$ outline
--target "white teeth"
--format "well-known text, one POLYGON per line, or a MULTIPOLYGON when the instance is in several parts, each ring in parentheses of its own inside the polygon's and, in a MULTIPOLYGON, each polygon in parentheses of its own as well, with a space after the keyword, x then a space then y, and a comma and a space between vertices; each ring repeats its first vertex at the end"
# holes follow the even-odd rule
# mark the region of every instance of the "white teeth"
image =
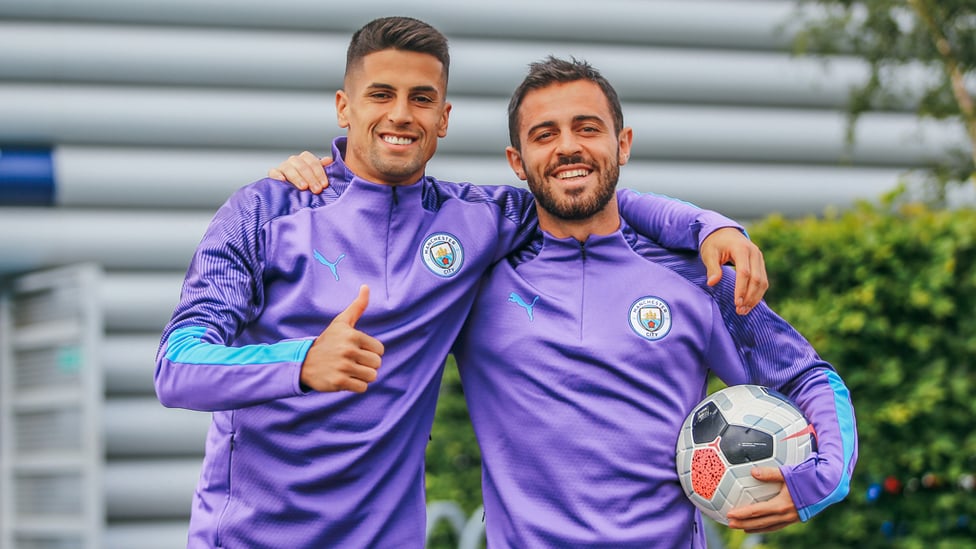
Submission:
POLYGON ((413 139, 405 137, 388 136, 384 136, 383 139, 388 143, 398 145, 408 145, 412 143, 413 139))
POLYGON ((558 178, 563 179, 567 179, 577 177, 581 177, 585 176, 589 173, 588 170, 582 169, 576 169, 578 170, 565 171, 558 174, 558 178))

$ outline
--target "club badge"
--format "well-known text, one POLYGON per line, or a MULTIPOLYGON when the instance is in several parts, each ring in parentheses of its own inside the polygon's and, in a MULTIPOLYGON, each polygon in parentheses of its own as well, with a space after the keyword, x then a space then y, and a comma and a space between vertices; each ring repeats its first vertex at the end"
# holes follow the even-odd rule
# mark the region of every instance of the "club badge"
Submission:
POLYGON ((639 299, 632 305, 629 315, 630 327, 640 336, 651 341, 656 341, 667 335, 671 328, 672 317, 669 305, 659 297, 647 296, 639 299))
POLYGON ((433 273, 445 278, 454 276, 459 270, 463 264, 464 254, 463 248, 457 238, 447 233, 434 233, 426 238, 421 247, 421 254, 423 262, 433 273))

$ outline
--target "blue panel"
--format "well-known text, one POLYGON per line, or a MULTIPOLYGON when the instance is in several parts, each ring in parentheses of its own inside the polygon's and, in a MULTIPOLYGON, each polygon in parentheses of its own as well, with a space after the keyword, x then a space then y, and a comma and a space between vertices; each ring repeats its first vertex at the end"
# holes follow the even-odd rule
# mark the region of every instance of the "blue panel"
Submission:
POLYGON ((54 172, 51 148, 0 147, 0 206, 21 205, 54 205, 54 172))

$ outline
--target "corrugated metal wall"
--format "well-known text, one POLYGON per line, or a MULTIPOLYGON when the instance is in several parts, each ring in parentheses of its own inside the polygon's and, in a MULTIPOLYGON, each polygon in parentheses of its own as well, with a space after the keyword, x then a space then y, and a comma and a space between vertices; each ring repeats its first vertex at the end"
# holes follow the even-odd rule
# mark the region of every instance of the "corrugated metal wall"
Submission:
POLYGON ((857 129, 857 147, 845 150, 842 107, 849 86, 865 75, 859 62, 843 58, 830 65, 789 55, 790 26, 798 17, 794 1, 748 0, 496 0, 474 4, 444 0, 427 2, 287 0, 0 0, 0 275, 91 260, 104 269, 97 298, 106 322, 100 366, 104 371, 106 546, 179 546, 199 465, 206 415, 160 409, 151 392, 152 363, 159 332, 173 308, 185 266, 213 211, 233 189, 260 177, 287 155, 305 149, 324 154, 336 133, 333 91, 339 86, 350 32, 376 16, 404 14, 430 21, 452 39, 451 127, 429 172, 445 179, 518 184, 504 160, 507 100, 528 63, 551 54, 589 59, 615 84, 624 102, 625 120, 636 132, 633 160, 622 172, 622 186, 668 194, 748 220, 777 210, 795 216, 876 196, 893 185, 897 174, 963 139, 954 128, 934 123, 921 125, 905 113, 870 114, 857 129))

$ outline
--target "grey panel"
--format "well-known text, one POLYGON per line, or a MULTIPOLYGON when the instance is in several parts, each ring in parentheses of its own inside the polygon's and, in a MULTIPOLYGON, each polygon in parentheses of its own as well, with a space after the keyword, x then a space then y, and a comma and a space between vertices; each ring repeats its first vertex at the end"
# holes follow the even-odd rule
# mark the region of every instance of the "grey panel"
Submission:
POLYGON ((368 0, 342 3, 313 0, 292 0, 271 3, 258 0, 146 0, 139 2, 123 0, 87 0, 83 3, 69 0, 0 1, 0 16, 46 19, 263 28, 329 29, 350 32, 374 17, 396 14, 410 15, 428 21, 448 35, 492 36, 498 38, 571 39, 577 41, 609 41, 694 46, 706 45, 747 49, 783 48, 789 43, 791 18, 797 13, 793 2, 697 0, 602 0, 597 11, 589 0, 562 0, 556 10, 549 1, 496 0, 486 3, 439 1, 409 4, 391 0, 368 0), (586 24, 580 24, 581 14, 586 16, 586 24))

